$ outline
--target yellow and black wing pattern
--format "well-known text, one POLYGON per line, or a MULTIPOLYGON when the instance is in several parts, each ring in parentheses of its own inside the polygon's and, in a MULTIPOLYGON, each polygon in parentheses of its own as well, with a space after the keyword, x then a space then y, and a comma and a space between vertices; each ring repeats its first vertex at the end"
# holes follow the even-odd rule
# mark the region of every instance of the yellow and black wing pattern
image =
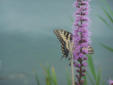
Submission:
MULTIPOLYGON (((74 44, 72 43, 72 33, 69 32, 62 29, 56 29, 56 30, 54 30, 54 32, 56 35, 61 44, 61 50, 62 50, 63 57, 68 58, 69 55, 69 52, 70 52, 70 46, 73 47, 72 45, 74 44), (71 44, 71 45, 70 45, 71 44)), ((88 46, 88 54, 93 54, 94 53, 93 48, 90 45, 88 46)), ((85 49, 84 47, 83 49, 85 49)))
POLYGON ((54 30, 54 32, 56 35, 61 44, 61 48, 63 56, 63 57, 67 58, 69 54, 69 45, 71 41, 72 43, 72 33, 69 32, 62 29, 58 29, 54 30))

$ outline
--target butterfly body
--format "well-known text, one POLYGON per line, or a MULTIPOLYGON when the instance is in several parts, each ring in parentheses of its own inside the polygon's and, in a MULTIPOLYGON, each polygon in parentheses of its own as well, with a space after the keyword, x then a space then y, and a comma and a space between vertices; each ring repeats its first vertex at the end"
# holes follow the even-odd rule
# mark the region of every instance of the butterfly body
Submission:
MULTIPOLYGON (((55 30, 54 31, 54 32, 61 44, 61 48, 63 56, 63 57, 68 58, 69 58, 69 54, 72 54, 72 52, 74 49, 74 45, 72 37, 73 37, 72 33, 69 32, 62 29, 57 29, 55 30)), ((88 49, 88 53, 91 54, 93 53, 93 49, 89 44, 88 49)), ((86 49, 85 47, 84 49, 86 49)))

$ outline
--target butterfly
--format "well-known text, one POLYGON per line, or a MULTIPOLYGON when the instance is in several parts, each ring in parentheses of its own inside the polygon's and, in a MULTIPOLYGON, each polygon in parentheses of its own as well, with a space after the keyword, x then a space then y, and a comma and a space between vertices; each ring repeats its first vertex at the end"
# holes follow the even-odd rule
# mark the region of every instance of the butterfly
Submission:
MULTIPOLYGON (((55 29, 54 32, 61 44, 61 48, 63 56, 63 57, 68 58, 69 57, 69 53, 71 53, 73 49, 73 37, 72 39, 73 35, 73 34, 69 32, 62 29, 55 29)), ((93 54, 93 52, 94 52, 92 47, 89 45, 88 48, 88 54, 93 54)))

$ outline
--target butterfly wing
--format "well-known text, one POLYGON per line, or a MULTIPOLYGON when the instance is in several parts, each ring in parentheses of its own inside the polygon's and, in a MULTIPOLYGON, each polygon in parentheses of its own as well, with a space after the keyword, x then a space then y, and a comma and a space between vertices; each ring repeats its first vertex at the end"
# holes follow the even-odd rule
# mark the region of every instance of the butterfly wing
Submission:
MULTIPOLYGON (((56 35, 61 44, 61 48, 63 56, 66 58, 68 57, 70 50, 69 44, 72 44, 72 33, 69 32, 62 29, 57 29, 55 30, 54 31, 54 32, 56 35)), ((88 49, 88 54, 93 54, 94 53, 93 49, 89 44, 88 49)))
POLYGON ((61 44, 61 48, 63 56, 64 57, 66 57, 67 58, 69 54, 69 45, 71 41, 72 43, 72 33, 66 31, 62 29, 56 29, 58 30, 54 30, 54 32, 56 35, 61 44))

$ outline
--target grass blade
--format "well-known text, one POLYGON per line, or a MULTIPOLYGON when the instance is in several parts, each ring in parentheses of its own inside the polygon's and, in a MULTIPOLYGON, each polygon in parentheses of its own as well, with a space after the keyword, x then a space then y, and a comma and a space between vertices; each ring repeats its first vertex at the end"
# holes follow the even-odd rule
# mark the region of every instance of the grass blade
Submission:
POLYGON ((97 16, 102 22, 108 26, 108 28, 112 29, 112 26, 109 24, 108 23, 103 17, 97 15, 97 16))
MULTIPOLYGON (((106 7, 107 9, 107 10, 104 8, 102 8, 104 12, 107 17, 111 22, 112 24, 113 22, 113 10, 111 10, 110 6, 107 2, 106 0, 102 0, 102 1, 106 7)), ((109 23, 108 25, 108 23, 103 17, 99 16, 97 17, 106 24, 109 28, 113 28, 109 23)))
POLYGON ((103 17, 99 16, 97 17, 107 25, 110 25, 108 23, 103 17))
POLYGON ((110 6, 107 2, 107 0, 103 0, 101 1, 105 4, 103 5, 106 6, 108 11, 109 11, 113 18, 113 11, 110 7, 110 6))
POLYGON ((54 85, 58 85, 56 75, 55 68, 53 66, 51 70, 52 72, 52 78, 54 85))
POLYGON ((43 69, 45 74, 46 84, 47 85, 52 85, 51 77, 50 72, 50 67, 48 66, 49 67, 42 66, 43 69))
POLYGON ((93 60, 91 55, 88 55, 88 65, 91 72, 95 80, 96 80, 96 74, 94 65, 93 60))
POLYGON ((96 85, 100 85, 101 77, 101 70, 99 70, 97 74, 96 83, 96 85))
POLYGON ((108 51, 113 52, 113 48, 110 47, 102 43, 100 43, 101 46, 108 50, 108 51))
POLYGON ((111 22, 112 23, 113 23, 113 19, 109 13, 107 12, 108 11, 103 8, 104 12, 108 18, 111 22))

